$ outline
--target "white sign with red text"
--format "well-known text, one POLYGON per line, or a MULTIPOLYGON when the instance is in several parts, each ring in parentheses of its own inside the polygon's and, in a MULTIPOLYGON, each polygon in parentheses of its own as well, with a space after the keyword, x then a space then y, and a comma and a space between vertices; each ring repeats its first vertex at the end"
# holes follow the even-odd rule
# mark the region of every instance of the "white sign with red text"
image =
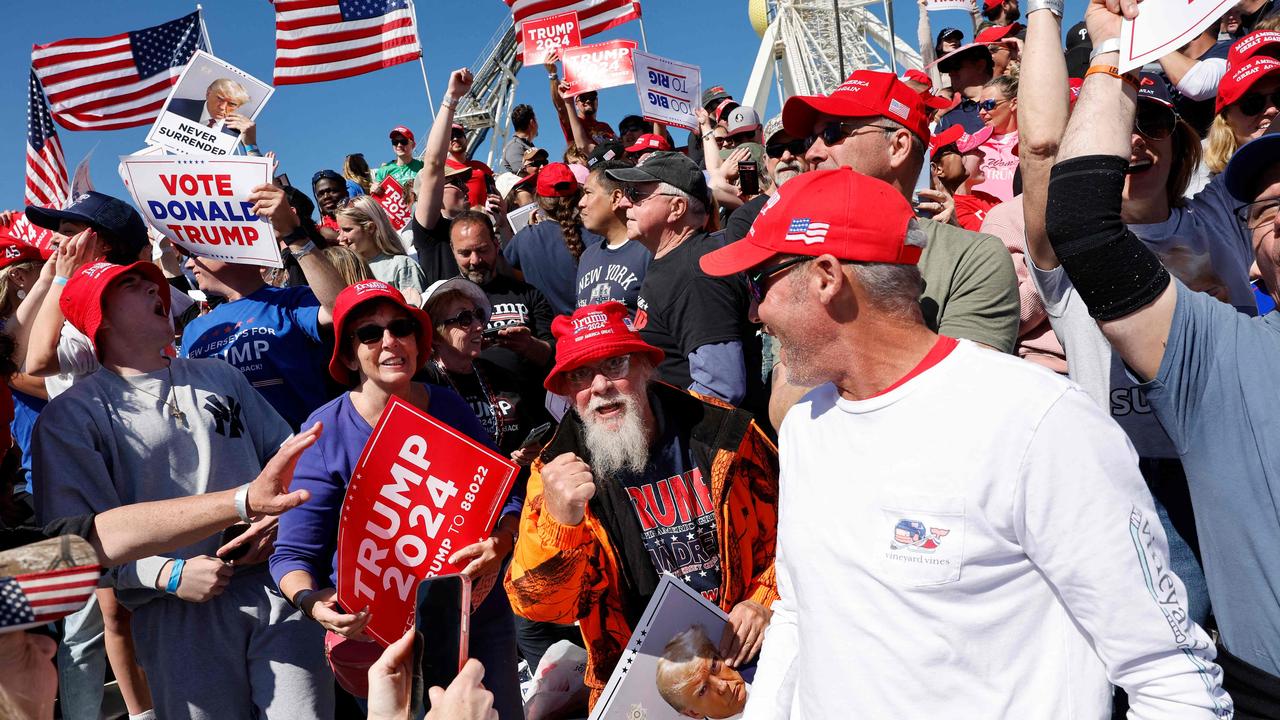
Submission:
POLYGON ((699 126, 694 111, 699 106, 701 91, 699 67, 638 51, 633 56, 634 73, 641 112, 645 119, 692 130, 699 126))
POLYGON ((565 81, 570 84, 565 96, 575 96, 585 92, 629 84, 634 81, 632 57, 638 45, 632 40, 614 40, 607 42, 567 49, 561 53, 565 81))
POLYGON ((265 157, 124 156, 120 159, 127 187, 142 215, 149 225, 193 255, 228 262, 280 268, 282 264, 279 245, 270 221, 255 214, 248 199, 254 187, 271 183, 273 160, 265 157))
POLYGON ((526 21, 520 25, 524 66, 534 66, 543 64, 548 56, 553 52, 581 45, 580 27, 576 10, 535 20, 526 21))
POLYGON ((1124 20, 1121 27, 1119 71, 1124 72, 1135 69, 1177 50, 1199 35, 1209 26, 1238 3, 1234 0, 1146 0, 1138 6, 1140 14, 1133 20, 1124 20))
POLYGON ((925 7, 927 11, 931 12, 947 10, 958 10, 971 13, 975 11, 975 4, 973 0, 928 0, 925 7))

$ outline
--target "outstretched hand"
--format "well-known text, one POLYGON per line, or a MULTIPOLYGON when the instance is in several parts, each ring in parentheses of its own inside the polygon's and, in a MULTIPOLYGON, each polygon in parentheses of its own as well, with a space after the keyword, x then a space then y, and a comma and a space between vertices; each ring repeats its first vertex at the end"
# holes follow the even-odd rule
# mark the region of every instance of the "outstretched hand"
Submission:
POLYGON ((307 490, 289 491, 295 468, 301 453, 313 444, 323 431, 322 423, 317 423, 286 440, 249 487, 247 502, 249 516, 256 517, 265 515, 276 516, 309 500, 310 494, 307 490))

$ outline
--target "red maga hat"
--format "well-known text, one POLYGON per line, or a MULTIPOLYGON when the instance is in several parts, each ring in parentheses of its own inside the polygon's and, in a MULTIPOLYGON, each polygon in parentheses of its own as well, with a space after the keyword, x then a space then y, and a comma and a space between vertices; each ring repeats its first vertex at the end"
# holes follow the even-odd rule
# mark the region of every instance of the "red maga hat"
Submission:
POLYGON ((672 145, 661 135, 649 133, 639 136, 634 144, 625 148, 626 152, 634 153, 638 152, 661 151, 672 151, 672 145))
POLYGON ((419 324, 415 336, 418 351, 415 372, 421 369, 430 358, 433 329, 430 318, 426 312, 407 303, 398 289, 384 282, 377 280, 366 280, 351 285, 341 291, 335 300, 333 313, 334 347, 328 369, 335 381, 348 387, 356 385, 358 374, 347 367, 342 357, 342 349, 350 340, 347 334, 355 329, 347 327, 348 320, 357 308, 370 302, 385 301, 396 305, 408 313, 419 324))
POLYGON ((49 256, 33 246, 12 240, 6 235, 0 233, 0 270, 21 262, 47 260, 49 256))
POLYGON ((67 282, 59 299, 59 305, 65 318, 78 330, 91 340, 96 356, 101 360, 101 352, 96 335, 103 321, 103 296, 112 284, 125 274, 138 273, 158 286, 158 296, 167 315, 170 308, 170 287, 161 270, 152 262, 140 261, 126 266, 107 262, 99 262, 85 265, 78 269, 67 282))
POLYGON ((753 268, 778 255, 831 255, 844 260, 916 265, 925 243, 924 232, 915 226, 913 209, 904 196, 888 183, 843 168, 805 173, 786 182, 762 209, 746 237, 703 256, 700 262, 701 269, 711 276, 728 276, 753 268))
POLYGON ((398 134, 404 136, 412 143, 416 143, 415 137, 411 130, 404 126, 396 126, 389 132, 389 137, 393 137, 398 134))
POLYGON ((556 343, 556 362, 543 384, 546 389, 556 394, 567 394, 562 381, 564 373, 591 363, 618 356, 635 353, 647 355, 656 367, 665 357, 663 351, 645 342, 633 327, 626 306, 619 302, 610 301, 600 304, 580 307, 570 316, 560 315, 553 320, 552 330, 556 343))
POLYGON ((929 152, 931 156, 935 154, 938 149, 955 144, 965 133, 965 128, 957 124, 949 127, 931 137, 928 145, 929 152))
POLYGON ((1017 22, 1004 26, 996 25, 990 26, 984 29, 975 36, 974 42, 987 44, 1007 42, 1011 40, 1010 36, 1014 35, 1022 29, 1021 25, 1017 22))
POLYGON ((892 73, 858 69, 852 73, 847 80, 826 96, 794 96, 788 99, 783 108, 783 121, 786 132, 794 137, 802 138, 811 136, 818 115, 826 115, 847 118, 873 117, 880 116, 900 123, 926 143, 930 135, 924 102, 918 93, 892 73))
POLYGON ((1229 48, 1227 62, 1229 68, 1235 68, 1250 58, 1260 55, 1264 55, 1272 57, 1280 57, 1280 32, 1273 30, 1260 30, 1246 35, 1238 40, 1229 48))
POLYGON ((563 163, 550 163, 540 169, 537 175, 535 189, 536 195, 546 197, 569 197, 579 190, 580 186, 570 167, 563 163))
POLYGON ((1241 64, 1230 68, 1220 81, 1214 112, 1219 112, 1240 99, 1258 82, 1277 73, 1280 69, 1280 60, 1266 56, 1255 56, 1241 64))
POLYGON ((918 69, 908 69, 901 78, 906 81, 911 81, 920 83, 924 85, 928 88, 932 88, 932 80, 927 73, 918 69))

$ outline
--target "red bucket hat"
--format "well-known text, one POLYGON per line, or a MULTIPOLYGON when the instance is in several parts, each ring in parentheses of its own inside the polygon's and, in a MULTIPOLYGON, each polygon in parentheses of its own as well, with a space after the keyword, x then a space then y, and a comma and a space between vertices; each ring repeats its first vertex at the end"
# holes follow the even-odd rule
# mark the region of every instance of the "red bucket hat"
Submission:
POLYGON ((347 334, 350 329, 346 325, 353 311, 364 304, 376 301, 387 301, 403 309, 418 322, 419 328, 415 335, 418 352, 416 371, 420 370, 430 358, 433 328, 430 318, 426 312, 407 303, 399 290, 384 282, 377 280, 369 280, 359 282, 347 287, 337 296, 334 306, 334 348, 329 365, 329 372, 336 382, 349 387, 355 384, 357 376, 343 361, 342 349, 348 340, 347 334))
POLYGON ((577 179, 567 164, 561 163, 550 163, 540 169, 537 174, 535 187, 536 195, 544 197, 570 197, 580 189, 577 179))
POLYGON ((785 130, 791 137, 803 138, 811 136, 817 116, 824 114, 844 118, 881 117, 898 122, 927 144, 930 135, 924 102, 918 93, 892 73, 867 70, 856 70, 828 96, 793 96, 785 103, 782 116, 785 130))
POLYGON ((926 241, 925 234, 914 225, 914 211, 902 194, 885 182, 857 173, 846 166, 838 169, 809 172, 788 180, 762 209, 746 237, 703 256, 700 261, 701 270, 712 276, 728 276, 751 269, 779 254, 817 256, 828 254, 844 260, 901 264, 917 264, 926 241))
POLYGON ((595 361, 632 353, 646 354, 656 366, 665 358, 663 351, 645 342, 632 326, 626 306, 619 302, 611 301, 602 304, 580 307, 570 316, 557 316, 552 323, 552 330, 556 343, 556 361, 543 386, 552 393, 563 394, 562 374, 595 361))
POLYGON ((158 295, 167 314, 170 308, 170 287, 161 270, 151 262, 140 261, 126 266, 107 262, 99 262, 85 265, 78 269, 67 282, 59 299, 59 306, 65 318, 92 342, 96 356, 101 360, 101 353, 96 336, 103 319, 102 298, 111 285, 122 276, 131 273, 139 273, 158 286, 158 295))

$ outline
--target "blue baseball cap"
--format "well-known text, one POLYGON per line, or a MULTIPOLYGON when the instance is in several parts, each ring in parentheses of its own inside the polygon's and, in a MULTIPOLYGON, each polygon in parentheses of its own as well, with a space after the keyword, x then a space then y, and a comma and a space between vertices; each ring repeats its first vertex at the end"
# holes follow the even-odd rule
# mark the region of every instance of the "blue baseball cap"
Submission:
POLYGON ((1280 123, 1273 123, 1263 135, 1243 145, 1232 157, 1224 173, 1225 188, 1232 197, 1243 203, 1250 203, 1256 200, 1257 185, 1264 172, 1280 163, 1280 123))
POLYGON ((131 262, 149 242, 146 224, 138 212, 129 204, 117 198, 94 191, 88 191, 75 198, 72 204, 61 210, 32 206, 26 207, 25 213, 29 221, 35 225, 57 232, 63 220, 86 224, 98 233, 112 247, 108 257, 113 261, 131 262))

